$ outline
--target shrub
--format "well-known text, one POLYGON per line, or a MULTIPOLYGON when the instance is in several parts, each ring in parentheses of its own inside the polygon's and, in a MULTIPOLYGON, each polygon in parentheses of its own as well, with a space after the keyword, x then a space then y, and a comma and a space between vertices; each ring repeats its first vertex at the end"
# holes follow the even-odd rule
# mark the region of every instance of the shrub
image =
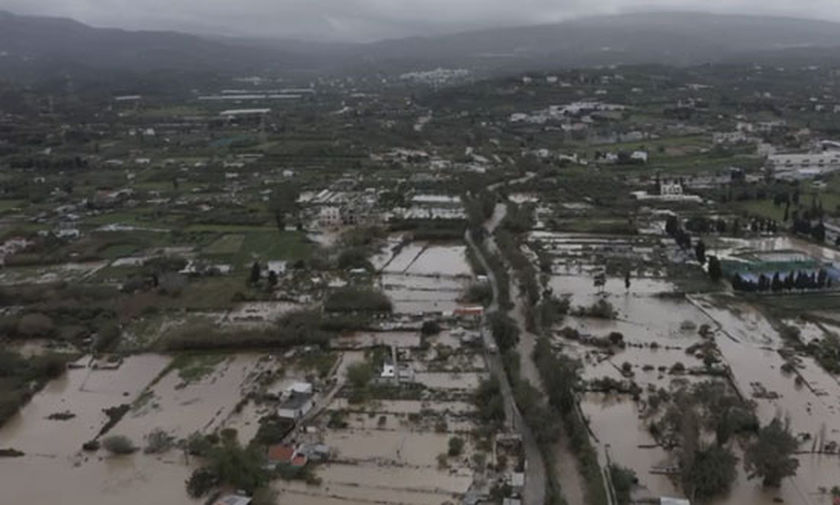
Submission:
POLYGON ((166 452, 173 446, 174 438, 161 429, 160 428, 156 428, 146 436, 146 446, 144 449, 144 453, 149 454, 156 454, 166 452))
POLYGON ((137 449, 129 438, 120 435, 116 435, 105 438, 102 442, 103 447, 114 455, 126 455, 135 452, 137 449))
POLYGON ((464 440, 459 437, 453 437, 449 439, 448 446, 448 456, 453 457, 459 456, 462 454, 464 447, 464 440))
POLYGON ((190 496, 194 498, 199 498, 207 494, 219 481, 218 475, 210 469, 205 467, 196 469, 191 475, 186 484, 187 491, 190 496))
POLYGON ((349 286, 335 290, 328 294, 324 302, 324 310, 328 312, 389 312, 393 309, 391 302, 385 294, 374 289, 349 286))
POLYGON ((442 329, 440 325, 437 321, 430 320, 424 321, 421 327, 421 334, 426 336, 433 335, 440 333, 442 329))
POLYGON ((52 319, 47 315, 40 313, 30 313, 21 317, 17 324, 17 333, 24 337, 50 337, 54 335, 55 331, 55 325, 52 319))

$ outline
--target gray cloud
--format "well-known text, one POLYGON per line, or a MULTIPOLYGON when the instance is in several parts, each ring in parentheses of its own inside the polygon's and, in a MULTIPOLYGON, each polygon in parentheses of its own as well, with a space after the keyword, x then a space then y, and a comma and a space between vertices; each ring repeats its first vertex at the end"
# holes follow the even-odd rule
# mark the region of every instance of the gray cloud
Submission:
POLYGON ((477 28, 554 22, 581 16, 644 10, 700 10, 712 12, 781 15, 835 20, 840 21, 837 0, 450 0, 0 0, 0 8, 19 13, 70 17, 97 26, 111 26, 132 29, 173 29, 193 32, 258 37, 289 37, 319 40, 370 40, 411 35, 423 35, 477 28))

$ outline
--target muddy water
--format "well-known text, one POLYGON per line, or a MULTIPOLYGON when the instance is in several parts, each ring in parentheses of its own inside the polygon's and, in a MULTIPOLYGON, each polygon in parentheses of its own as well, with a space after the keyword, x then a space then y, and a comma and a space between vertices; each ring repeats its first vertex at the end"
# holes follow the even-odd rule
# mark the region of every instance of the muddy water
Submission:
MULTIPOLYGON (((729 494, 714 501, 712 505, 740 505, 744 504, 771 505, 778 503, 783 503, 795 505, 830 505, 832 501, 830 494, 821 490, 829 490, 840 481, 840 456, 830 456, 804 455, 798 457, 800 464, 796 477, 784 479, 780 488, 776 489, 762 487, 760 479, 749 480, 741 463, 737 464, 738 476, 729 494)), ((743 461, 743 455, 738 453, 739 461, 743 461)))
POLYGON ((22 458, 0 459, 0 488, 4 497, 14 497, 14 503, 42 504, 70 504, 112 505, 116 503, 130 505, 163 504, 182 505, 201 503, 201 500, 192 500, 186 495, 184 483, 192 470, 175 451, 160 459, 138 453, 130 456, 112 457, 99 454, 75 465, 66 458, 51 459, 26 456, 22 458))
POLYGON ((418 257, 422 252, 425 245, 421 243, 412 243, 403 247, 397 255, 393 257, 389 263, 383 268, 383 271, 389 273, 403 273, 418 257))
POLYGON ((486 378, 486 374, 470 373, 453 373, 425 372, 423 373, 416 373, 415 377, 415 381, 429 388, 445 390, 450 389, 477 389, 481 381, 486 378))
POLYGON ((360 348, 383 345, 386 346, 411 347, 416 347, 420 345, 420 336, 419 332, 393 331, 395 332, 358 332, 348 335, 343 335, 340 337, 332 340, 331 345, 338 348, 360 348))
POLYGON ((623 396, 597 394, 589 393, 582 398, 581 406, 585 414, 590 421, 590 425, 601 446, 606 447, 612 461, 635 471, 646 494, 654 497, 665 496, 682 496, 681 490, 677 487, 665 476, 652 473, 653 468, 666 466, 673 461, 665 450, 657 446, 640 419, 635 403, 623 396))
POLYGON ((464 276, 470 276, 472 272, 471 268, 466 259, 466 246, 429 246, 422 253, 407 269, 406 273, 417 275, 464 276))
POLYGON ((368 410, 380 413, 408 414, 415 413, 420 413, 425 410, 430 410, 443 413, 448 412, 459 415, 472 413, 476 411, 475 405, 471 403, 458 401, 447 402, 445 401, 428 401, 424 402, 409 400, 391 400, 377 401, 373 406, 362 406, 350 404, 344 399, 339 399, 334 400, 330 407, 331 410, 368 410))
POLYGON ((153 429, 160 428, 179 438, 185 438, 194 432, 210 432, 220 427, 231 413, 255 374, 269 366, 270 362, 260 361, 261 355, 253 354, 240 354, 232 356, 217 366, 214 371, 199 380, 185 384, 175 369, 165 376, 152 388, 153 398, 131 412, 112 430, 114 434, 125 435, 138 443, 153 429))
MULTIPOLYGON (((132 402, 147 384, 165 367, 169 360, 166 356, 148 354, 129 357, 118 370, 69 369, 62 377, 51 382, 0 429, 0 447, 14 447, 28 454, 38 454, 64 458, 79 451, 82 444, 95 436, 107 419, 101 409, 132 402), (47 420, 50 414, 67 411, 74 413, 76 417, 65 421, 47 420)), ((82 358, 78 363, 86 363, 90 358, 82 358)))
POLYGON ((70 369, 60 378, 51 382, 0 430, 0 447, 14 447, 27 453, 22 458, 0 458, 0 488, 4 497, 14 497, 15 502, 38 504, 56 503, 106 505, 117 503, 136 505, 150 503, 186 504, 198 503, 187 497, 183 486, 191 471, 177 450, 157 458, 139 453, 123 457, 110 457, 102 450, 94 454, 80 452, 82 443, 93 438, 107 419, 101 409, 133 401, 147 384, 165 368, 169 361, 167 356, 149 354, 128 357, 119 370, 70 369), (67 421, 51 421, 44 418, 51 413, 71 411, 77 416, 67 421))
POLYGON ((381 283, 386 288, 405 288, 413 290, 440 291, 454 291, 459 292, 463 290, 465 286, 464 280, 450 277, 428 277, 400 274, 383 274, 381 277, 381 283))
POLYGON ((691 298, 695 305, 715 321, 726 335, 735 341, 761 345, 772 345, 777 346, 782 343, 777 331, 762 313, 754 307, 732 296, 724 295, 698 295, 691 298))
POLYGON ((364 465, 351 465, 331 463, 320 468, 318 474, 323 480, 322 485, 316 488, 307 486, 299 482, 276 482, 274 486, 282 493, 279 501, 286 503, 322 505, 333 504, 337 505, 381 503, 385 504, 436 505, 447 502, 458 502, 457 497, 466 492, 471 482, 471 476, 461 473, 454 474, 431 468, 414 468, 390 466, 364 465))
MULTIPOLYGON (((590 276, 570 275, 552 275, 549 280, 549 286, 556 295, 571 294, 573 304, 582 304, 595 298, 598 294, 598 290, 594 285, 594 277, 590 276)), ((671 283, 660 279, 640 278, 631 278, 631 289, 626 291, 624 278, 608 277, 603 292, 619 297, 627 294, 634 296, 650 295, 660 293, 674 292, 675 286, 671 283)))
POLYGON ((331 431, 326 433, 323 442, 338 451, 338 460, 380 461, 401 465, 432 466, 436 464, 436 458, 438 454, 446 452, 449 436, 445 434, 410 432, 393 432, 358 430, 344 430, 339 432, 331 431))
POLYGON ((621 332, 627 342, 649 343, 655 341, 662 345, 680 345, 697 338, 698 328, 704 324, 714 324, 713 320, 695 307, 683 300, 672 300, 659 298, 628 295, 610 296, 608 300, 619 313, 618 319, 610 320, 590 318, 568 317, 562 324, 577 328, 582 334, 604 336, 613 331, 621 332), (694 326, 690 328, 682 328, 685 321, 690 321, 694 326))

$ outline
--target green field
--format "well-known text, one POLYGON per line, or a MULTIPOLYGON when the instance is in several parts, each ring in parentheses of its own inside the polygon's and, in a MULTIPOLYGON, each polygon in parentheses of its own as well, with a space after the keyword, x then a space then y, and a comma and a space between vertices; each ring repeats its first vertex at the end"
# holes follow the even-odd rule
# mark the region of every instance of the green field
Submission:
POLYGON ((204 254, 217 255, 231 255, 239 252, 246 236, 239 234, 226 234, 217 239, 208 246, 202 251, 204 254))

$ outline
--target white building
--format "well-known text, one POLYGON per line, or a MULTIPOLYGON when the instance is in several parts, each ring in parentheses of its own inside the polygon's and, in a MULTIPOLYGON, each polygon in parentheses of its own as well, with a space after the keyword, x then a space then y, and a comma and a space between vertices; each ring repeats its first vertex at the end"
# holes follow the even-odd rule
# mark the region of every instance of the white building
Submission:
POLYGON ((675 182, 673 183, 664 182, 660 184, 660 196, 679 196, 683 195, 683 188, 681 184, 675 182))
POLYGON ((768 156, 767 165, 774 173, 777 177, 784 178, 803 178, 840 170, 840 152, 826 152, 815 154, 780 154, 768 156))
POLYGON ((342 223, 341 211, 339 207, 333 206, 325 206, 320 209, 318 221, 322 227, 328 228, 340 226, 342 223))

